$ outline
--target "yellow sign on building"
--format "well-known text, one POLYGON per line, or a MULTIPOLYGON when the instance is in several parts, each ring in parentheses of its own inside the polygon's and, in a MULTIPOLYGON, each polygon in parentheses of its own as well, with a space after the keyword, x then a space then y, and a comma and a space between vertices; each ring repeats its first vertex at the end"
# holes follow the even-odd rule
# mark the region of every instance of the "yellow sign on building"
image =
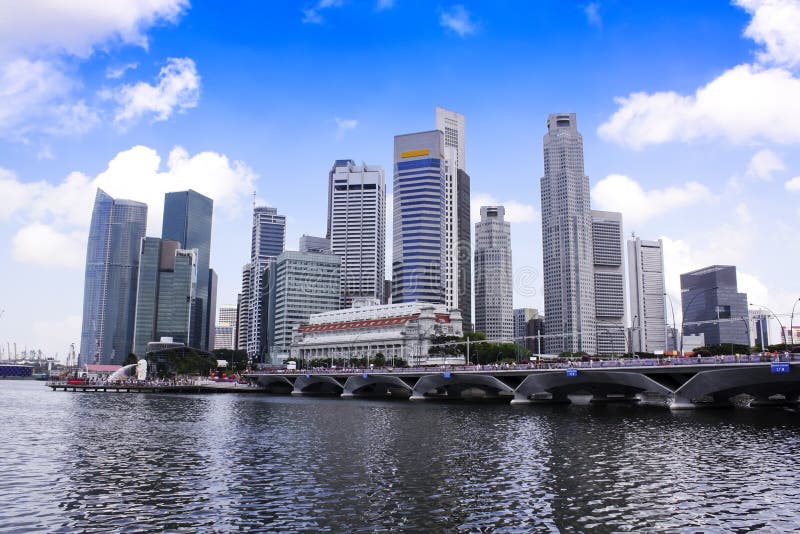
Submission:
POLYGON ((422 156, 426 156, 430 154, 430 150, 426 149, 422 149, 420 150, 415 150, 403 152, 401 154, 401 158, 403 159, 422 156))

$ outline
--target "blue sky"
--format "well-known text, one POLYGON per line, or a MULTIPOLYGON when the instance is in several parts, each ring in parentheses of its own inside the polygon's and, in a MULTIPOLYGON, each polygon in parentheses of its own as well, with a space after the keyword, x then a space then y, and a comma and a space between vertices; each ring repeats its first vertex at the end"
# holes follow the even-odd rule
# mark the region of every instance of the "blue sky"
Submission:
POLYGON ((216 198, 211 262, 220 274, 219 303, 234 303, 242 265, 248 260, 251 193, 288 216, 287 248, 296 248, 300 234, 324 235, 327 173, 334 159, 348 158, 385 166, 390 187, 393 135, 434 128, 434 107, 439 105, 465 114, 467 123, 467 170, 472 178, 473 211, 487 203, 505 203, 512 223, 516 306, 542 305, 539 182, 542 170, 541 141, 548 112, 575 111, 584 137, 586 170, 593 188, 592 207, 623 211, 626 232, 665 240, 668 290, 679 304, 678 274, 713 263, 737 264, 741 285, 753 302, 770 306, 784 322, 799 294, 797 230, 800 223, 800 31, 800 0, 626 2, 617 0, 580 3, 560 0, 472 2, 344 0, 221 3, 155 0, 146 6, 132 0, 114 2, 33 0, 21 5, 0 5, 0 241, 5 252, 0 272, 0 340, 63 355, 80 334, 85 243, 94 189, 101 185, 113 195, 147 201, 151 209, 149 235, 159 235, 163 192, 191 187, 216 198))

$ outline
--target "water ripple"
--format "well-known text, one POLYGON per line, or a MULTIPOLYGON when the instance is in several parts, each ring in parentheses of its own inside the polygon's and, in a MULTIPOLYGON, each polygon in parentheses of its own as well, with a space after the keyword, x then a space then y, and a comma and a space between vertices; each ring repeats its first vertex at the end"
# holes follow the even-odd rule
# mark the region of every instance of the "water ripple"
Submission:
POLYGON ((674 412, 636 407, 592 406, 522 407, 223 395, 210 397, 51 392, 36 382, 1 382, 0 415, 5 427, 0 445, 0 532, 108 532, 195 531, 358 532, 776 532, 800 530, 800 414, 782 409, 674 412))

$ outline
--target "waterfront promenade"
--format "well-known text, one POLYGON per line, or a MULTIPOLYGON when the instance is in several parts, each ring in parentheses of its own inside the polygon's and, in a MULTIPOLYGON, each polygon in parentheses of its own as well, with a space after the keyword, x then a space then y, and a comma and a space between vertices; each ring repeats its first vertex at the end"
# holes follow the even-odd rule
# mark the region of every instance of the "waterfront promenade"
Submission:
POLYGON ((620 402, 657 404, 677 409, 729 405, 738 397, 747 396, 751 406, 797 404, 800 400, 800 354, 783 353, 779 355, 735 355, 685 358, 648 359, 627 359, 519 364, 449 365, 406 368, 318 368, 294 370, 278 369, 243 373, 246 383, 201 380, 157 381, 128 380, 120 382, 96 381, 82 384, 60 379, 46 383, 53 391, 88 392, 204 394, 215 393, 250 393, 330 396, 346 398, 387 398, 419 400, 484 400, 507 401, 513 404, 537 404, 568 403, 576 396, 590 396, 592 403, 620 402))

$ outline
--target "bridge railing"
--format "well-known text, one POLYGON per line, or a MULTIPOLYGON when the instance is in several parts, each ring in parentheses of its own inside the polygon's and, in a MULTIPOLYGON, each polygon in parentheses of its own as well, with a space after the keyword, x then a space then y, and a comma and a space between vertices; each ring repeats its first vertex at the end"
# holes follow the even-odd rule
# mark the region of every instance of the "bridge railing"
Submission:
POLYGON ((482 372, 540 370, 555 370, 572 368, 585 369, 619 368, 630 367, 667 367, 709 365, 737 365, 751 363, 788 362, 800 361, 800 353, 783 353, 778 355, 761 354, 737 355, 648 358, 635 358, 600 360, 515 364, 449 365, 439 365, 420 367, 396 368, 387 367, 373 368, 352 368, 348 367, 287 370, 281 369, 266 371, 255 371, 247 374, 252 375, 265 375, 286 374, 290 375, 307 374, 321 375, 330 374, 412 374, 444 372, 482 372))

